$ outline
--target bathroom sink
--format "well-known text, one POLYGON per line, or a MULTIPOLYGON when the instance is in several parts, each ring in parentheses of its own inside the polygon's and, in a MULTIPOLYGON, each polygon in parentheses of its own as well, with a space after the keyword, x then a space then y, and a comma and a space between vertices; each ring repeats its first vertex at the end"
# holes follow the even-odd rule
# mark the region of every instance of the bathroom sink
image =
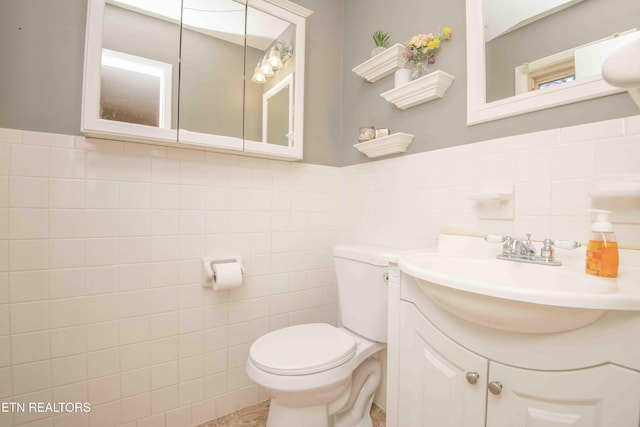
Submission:
POLYGON ((451 313, 472 322, 497 329, 527 333, 552 333, 580 328, 597 320, 609 310, 640 311, 640 275, 637 271, 621 274, 616 280, 586 275, 582 267, 572 266, 553 267, 499 260, 491 256, 450 252, 430 252, 402 256, 399 260, 399 267, 402 272, 415 278, 422 291, 437 304, 451 313))

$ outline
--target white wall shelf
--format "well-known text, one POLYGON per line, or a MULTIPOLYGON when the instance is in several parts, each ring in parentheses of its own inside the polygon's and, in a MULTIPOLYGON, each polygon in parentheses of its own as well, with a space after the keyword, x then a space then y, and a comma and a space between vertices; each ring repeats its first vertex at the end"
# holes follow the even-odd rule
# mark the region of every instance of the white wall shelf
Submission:
POLYGON ((393 73, 404 66, 406 62, 405 55, 405 46, 399 43, 397 43, 389 48, 352 69, 353 72, 367 81, 373 83, 393 73))
POLYGON ((392 103, 399 109, 404 110, 426 102, 441 98, 454 80, 454 76, 440 70, 437 70, 397 88, 392 89, 381 94, 387 101, 392 103))
POLYGON ((385 137, 373 139, 373 140, 353 145, 357 150, 367 155, 369 158, 374 158, 399 153, 403 153, 413 141, 414 135, 403 133, 396 133, 385 137))

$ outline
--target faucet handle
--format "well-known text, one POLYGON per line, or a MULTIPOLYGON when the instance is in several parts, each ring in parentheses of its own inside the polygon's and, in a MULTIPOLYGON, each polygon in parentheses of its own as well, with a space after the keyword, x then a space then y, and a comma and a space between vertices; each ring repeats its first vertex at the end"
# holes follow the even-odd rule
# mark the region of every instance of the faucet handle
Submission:
POLYGON ((510 237, 496 234, 489 234, 484 237, 484 240, 488 242, 489 243, 502 243, 508 240, 510 240, 510 237))
POLYGON ((554 258, 554 254, 553 241, 550 239, 546 239, 544 240, 543 241, 543 248, 542 246, 541 251, 540 255, 543 259, 548 260, 553 260, 554 258))
POLYGON ((575 249, 580 247, 581 245, 582 244, 574 240, 552 240, 552 245, 558 248, 565 249, 575 249))
POLYGON ((526 255, 535 255, 536 251, 536 247, 532 244, 531 239, 531 233, 527 233, 527 241, 522 243, 521 252, 522 253, 526 255))

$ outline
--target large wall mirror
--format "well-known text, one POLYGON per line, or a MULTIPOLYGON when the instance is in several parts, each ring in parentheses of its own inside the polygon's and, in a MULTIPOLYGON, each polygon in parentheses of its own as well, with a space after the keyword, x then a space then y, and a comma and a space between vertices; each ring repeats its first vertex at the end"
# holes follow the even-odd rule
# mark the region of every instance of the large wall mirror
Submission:
POLYGON ((638 18, 640 14, 640 3, 636 0, 527 0, 520 2, 505 0, 467 0, 467 72, 468 84, 467 121, 470 125, 612 94, 623 90, 609 85, 602 79, 600 71, 602 62, 607 55, 619 47, 640 37, 638 18))
POLYGON ((305 19, 311 12, 286 0, 127 0, 89 0, 83 105, 83 132, 88 135, 141 141, 174 142, 207 146, 213 149, 292 159, 302 159, 305 19), (286 140, 273 140, 262 135, 266 121, 279 118, 287 130, 283 134, 286 140), (286 102, 276 102, 280 96, 269 102, 263 103, 264 95, 272 92, 275 86, 287 92, 286 102))

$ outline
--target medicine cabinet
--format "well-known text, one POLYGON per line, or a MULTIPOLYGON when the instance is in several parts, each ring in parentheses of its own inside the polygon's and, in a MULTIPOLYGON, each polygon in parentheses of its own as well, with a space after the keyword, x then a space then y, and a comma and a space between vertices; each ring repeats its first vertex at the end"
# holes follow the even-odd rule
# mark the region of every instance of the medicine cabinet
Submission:
POLYGON ((310 11, 286 0, 90 0, 88 5, 82 116, 82 132, 88 136, 169 145, 198 146, 215 151, 291 160, 301 159, 303 152, 305 25, 310 11))

